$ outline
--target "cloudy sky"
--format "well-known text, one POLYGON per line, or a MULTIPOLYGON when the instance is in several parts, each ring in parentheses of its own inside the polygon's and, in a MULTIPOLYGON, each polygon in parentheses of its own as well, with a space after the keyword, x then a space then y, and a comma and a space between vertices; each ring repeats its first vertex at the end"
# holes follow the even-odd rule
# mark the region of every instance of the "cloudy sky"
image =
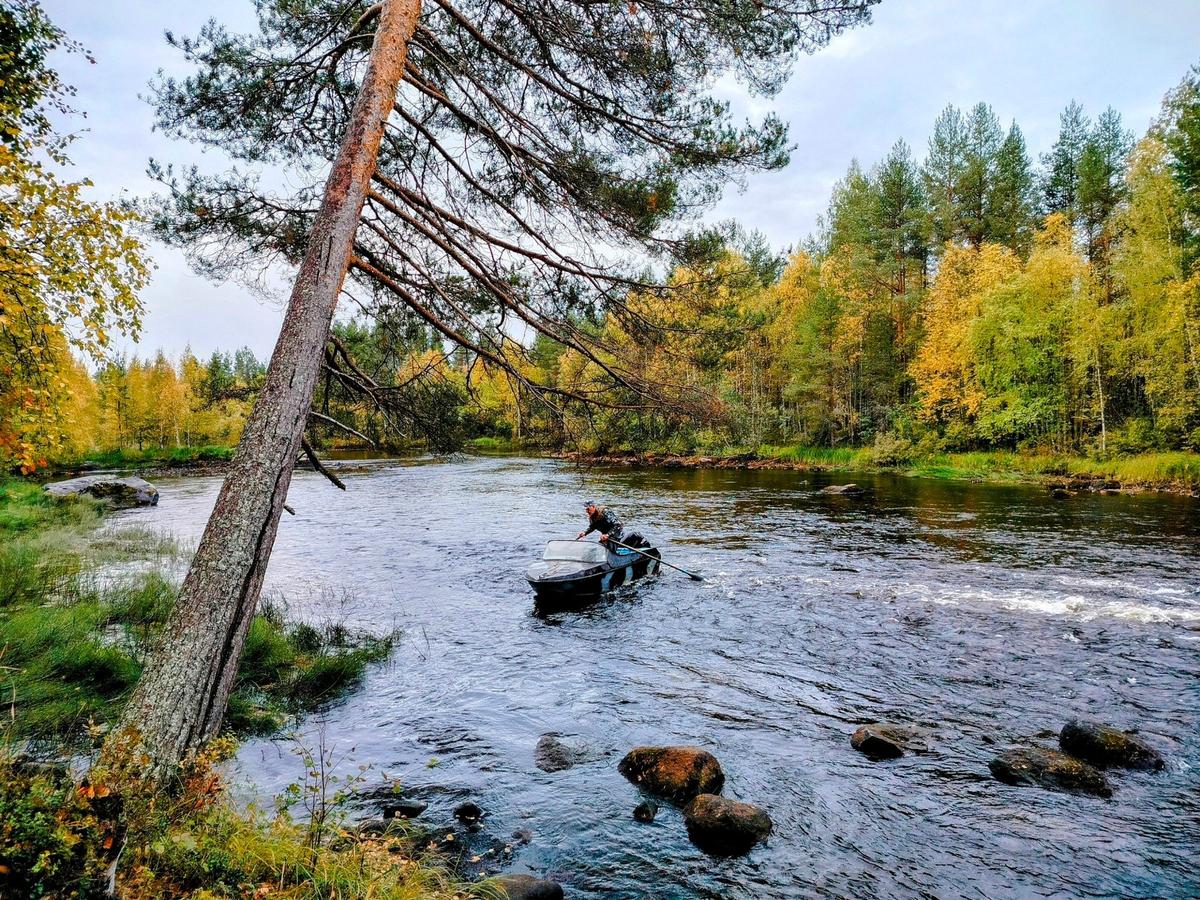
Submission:
MULTIPOLYGON (((1200 57, 1200 0, 883 0, 869 26, 842 35, 821 53, 799 60, 787 88, 769 102, 740 103, 740 114, 753 116, 774 108, 789 124, 795 149, 786 171, 753 177, 744 192, 730 192, 713 211, 713 218, 734 218, 763 232, 777 248, 796 243, 812 231, 833 184, 854 157, 869 167, 902 137, 922 156, 932 121, 944 106, 990 102, 1004 124, 1017 119, 1035 155, 1053 143, 1060 110, 1074 98, 1093 116, 1110 104, 1123 115, 1126 125, 1140 135, 1154 115, 1162 97, 1200 57)), ((88 114, 73 152, 78 174, 92 178, 99 196, 140 195, 153 189, 144 172, 147 159, 217 166, 220 160, 152 132, 152 111, 142 98, 155 72, 185 73, 181 58, 163 40, 165 30, 192 35, 208 17, 247 31, 253 23, 251 0, 199 0, 186 4, 130 0, 42 0, 50 16, 93 53, 95 66, 76 56, 59 59, 60 72, 78 88, 77 106, 88 114)), ((247 344, 262 357, 273 347, 281 314, 280 304, 254 297, 238 284, 213 284, 190 272, 180 254, 155 245, 156 276, 144 296, 148 314, 139 353, 162 348, 174 356, 188 344, 200 355, 247 344)))

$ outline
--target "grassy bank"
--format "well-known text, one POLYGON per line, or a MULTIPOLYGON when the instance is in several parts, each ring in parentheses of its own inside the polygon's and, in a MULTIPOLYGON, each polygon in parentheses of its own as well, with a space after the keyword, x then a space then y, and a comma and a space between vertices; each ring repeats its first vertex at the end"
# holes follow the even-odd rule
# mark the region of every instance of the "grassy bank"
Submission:
MULTIPOLYGON (((34 484, 12 480, 0 483, 0 685, 11 737, 72 742, 84 740, 87 725, 107 726, 119 717, 124 699, 139 676, 148 651, 174 605, 177 585, 164 573, 183 553, 173 541, 144 529, 97 530, 103 508, 89 501, 53 502, 34 484)), ((393 638, 346 633, 345 629, 286 622, 281 612, 267 603, 252 624, 228 718, 228 726, 240 734, 276 729, 292 714, 313 708, 354 684, 369 663, 386 657, 393 638)))
POLYGON ((100 897, 106 888, 108 864, 123 844, 117 889, 118 897, 446 898, 463 895, 438 859, 424 858, 416 849, 427 837, 401 829, 364 836, 346 822, 343 810, 355 787, 317 774, 324 766, 306 764, 310 775, 270 814, 234 805, 225 790, 215 766, 236 747, 233 735, 277 729, 293 716, 340 695, 359 679, 368 663, 386 657, 393 638, 351 634, 343 628, 290 623, 268 604, 252 623, 226 724, 227 734, 187 767, 180 789, 162 793, 140 782, 137 771, 78 771, 117 719, 154 640, 174 605, 180 549, 174 542, 143 529, 102 529, 103 507, 89 500, 55 502, 33 483, 0 479, 0 693, 5 707, 0 733, 0 896, 100 897))
POLYGON ((234 447, 210 445, 193 447, 153 447, 142 449, 119 449, 90 451, 79 458, 56 460, 52 468, 57 471, 72 471, 89 468, 109 469, 184 468, 207 464, 227 462, 233 458, 234 447))
POLYGON ((1125 486, 1193 490, 1200 488, 1200 454, 1180 451, 1141 454, 1121 457, 1097 458, 1059 454, 1025 454, 1001 451, 953 452, 920 455, 879 446, 860 449, 762 446, 756 454, 762 458, 798 462, 834 469, 859 470, 891 470, 914 476, 962 479, 1013 481, 1072 478, 1119 482, 1125 486))
MULTIPOLYGON (((704 466, 774 467, 849 472, 889 472, 906 476, 1015 483, 1063 483, 1080 487, 1101 487, 1137 491, 1159 491, 1191 494, 1200 492, 1200 454, 1192 452, 1162 452, 1103 458, 1054 454, 1030 454, 1001 451, 958 452, 918 454, 904 441, 890 441, 863 448, 828 448, 799 445, 761 445, 755 448, 731 447, 703 455, 681 456, 675 454, 650 452, 634 455, 648 464, 704 466)), ((610 457, 600 454, 580 454, 583 459, 628 458, 628 453, 610 457)))

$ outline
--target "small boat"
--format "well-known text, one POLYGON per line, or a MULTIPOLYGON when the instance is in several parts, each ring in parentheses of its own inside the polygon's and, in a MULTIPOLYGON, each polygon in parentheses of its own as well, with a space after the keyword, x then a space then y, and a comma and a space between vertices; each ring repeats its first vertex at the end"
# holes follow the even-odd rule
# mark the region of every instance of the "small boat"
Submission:
POLYGON ((542 560, 534 563, 527 569, 525 576, 535 592, 537 603, 542 606, 567 606, 588 601, 630 582, 658 571, 661 557, 658 550, 650 546, 640 547, 641 553, 623 548, 612 550, 599 543, 570 540, 553 540, 548 542, 542 560))

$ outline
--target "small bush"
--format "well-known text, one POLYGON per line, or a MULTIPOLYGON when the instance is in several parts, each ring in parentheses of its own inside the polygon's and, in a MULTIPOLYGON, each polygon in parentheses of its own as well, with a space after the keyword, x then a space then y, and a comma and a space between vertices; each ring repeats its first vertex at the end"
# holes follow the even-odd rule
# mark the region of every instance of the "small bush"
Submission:
POLYGON ((88 801, 66 774, 51 768, 24 768, 9 756, 0 764, 0 896, 16 898, 99 898, 105 895, 105 842, 110 837, 88 801))
POLYGON ((1146 418, 1139 417, 1129 419, 1123 426, 1112 431, 1108 440, 1108 446, 1110 450, 1123 455, 1139 454, 1158 449, 1159 435, 1152 421, 1146 418))
POLYGON ((889 433, 880 433, 876 435, 873 447, 870 449, 869 458, 872 465, 884 468, 891 468, 908 464, 914 459, 914 452, 912 443, 908 440, 889 433))

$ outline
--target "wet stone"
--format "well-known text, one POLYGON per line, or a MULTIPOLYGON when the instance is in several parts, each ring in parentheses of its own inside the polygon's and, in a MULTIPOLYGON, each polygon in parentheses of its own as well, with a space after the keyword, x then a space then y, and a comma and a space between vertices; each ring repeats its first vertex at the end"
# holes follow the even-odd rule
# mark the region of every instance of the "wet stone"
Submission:
POLYGON ((523 874, 500 875, 491 880, 491 884, 497 887, 501 892, 499 896, 511 900, 562 900, 564 894, 561 885, 553 881, 523 874))
POLYGON ((766 839, 773 829, 773 824, 768 814, 758 806, 710 794, 701 794, 692 800, 683 810, 689 838, 704 851, 716 855, 740 855, 747 852, 756 844, 766 839))
POLYGON ((633 817, 637 822, 648 823, 653 822, 656 817, 658 810, 658 805, 653 801, 647 800, 637 805, 633 811, 633 817))
POLYGON ((1147 770, 1157 770, 1163 768, 1164 760, 1157 751, 1143 740, 1126 731, 1098 723, 1080 720, 1072 720, 1065 725, 1059 735, 1059 743, 1063 751, 1100 768, 1125 768, 1147 770))
POLYGON ((420 801, 402 799, 383 805, 383 819, 411 819, 417 817, 427 809, 428 804, 420 801))
POLYGON ((1036 785, 1056 790, 1106 797, 1112 796, 1112 790, 1103 773, 1087 763, 1058 751, 1040 748, 1012 748, 1001 753, 989 763, 989 769, 995 778, 1009 785, 1036 785))
POLYGON ((478 805, 473 802, 468 801, 456 807, 453 813, 456 818, 465 823, 469 824, 478 821, 483 815, 483 811, 478 805))
POLYGON ((117 477, 105 475, 92 475, 44 485, 44 490, 49 495, 58 498, 76 497, 86 495, 105 500, 114 506, 121 507, 150 506, 157 505, 159 498, 159 492, 153 485, 137 476, 117 477))
POLYGON ((847 484, 829 485, 823 488, 821 493, 833 495, 846 496, 860 496, 865 493, 864 489, 853 483, 847 483, 847 484))
POLYGON ((875 723, 862 726, 853 733, 850 740, 852 747, 873 760, 879 760, 899 758, 907 751, 919 752, 925 749, 922 732, 914 727, 884 723, 875 723))
POLYGON ((580 761, 581 753, 558 739, 557 735, 550 733, 542 736, 537 742, 534 752, 534 761, 537 768, 545 772, 556 772, 568 769, 580 761))
POLYGON ((696 747, 640 747, 632 750, 620 761, 618 768, 622 775, 652 794, 677 803, 685 803, 701 793, 718 793, 724 785, 724 773, 719 763, 711 753, 696 747))

